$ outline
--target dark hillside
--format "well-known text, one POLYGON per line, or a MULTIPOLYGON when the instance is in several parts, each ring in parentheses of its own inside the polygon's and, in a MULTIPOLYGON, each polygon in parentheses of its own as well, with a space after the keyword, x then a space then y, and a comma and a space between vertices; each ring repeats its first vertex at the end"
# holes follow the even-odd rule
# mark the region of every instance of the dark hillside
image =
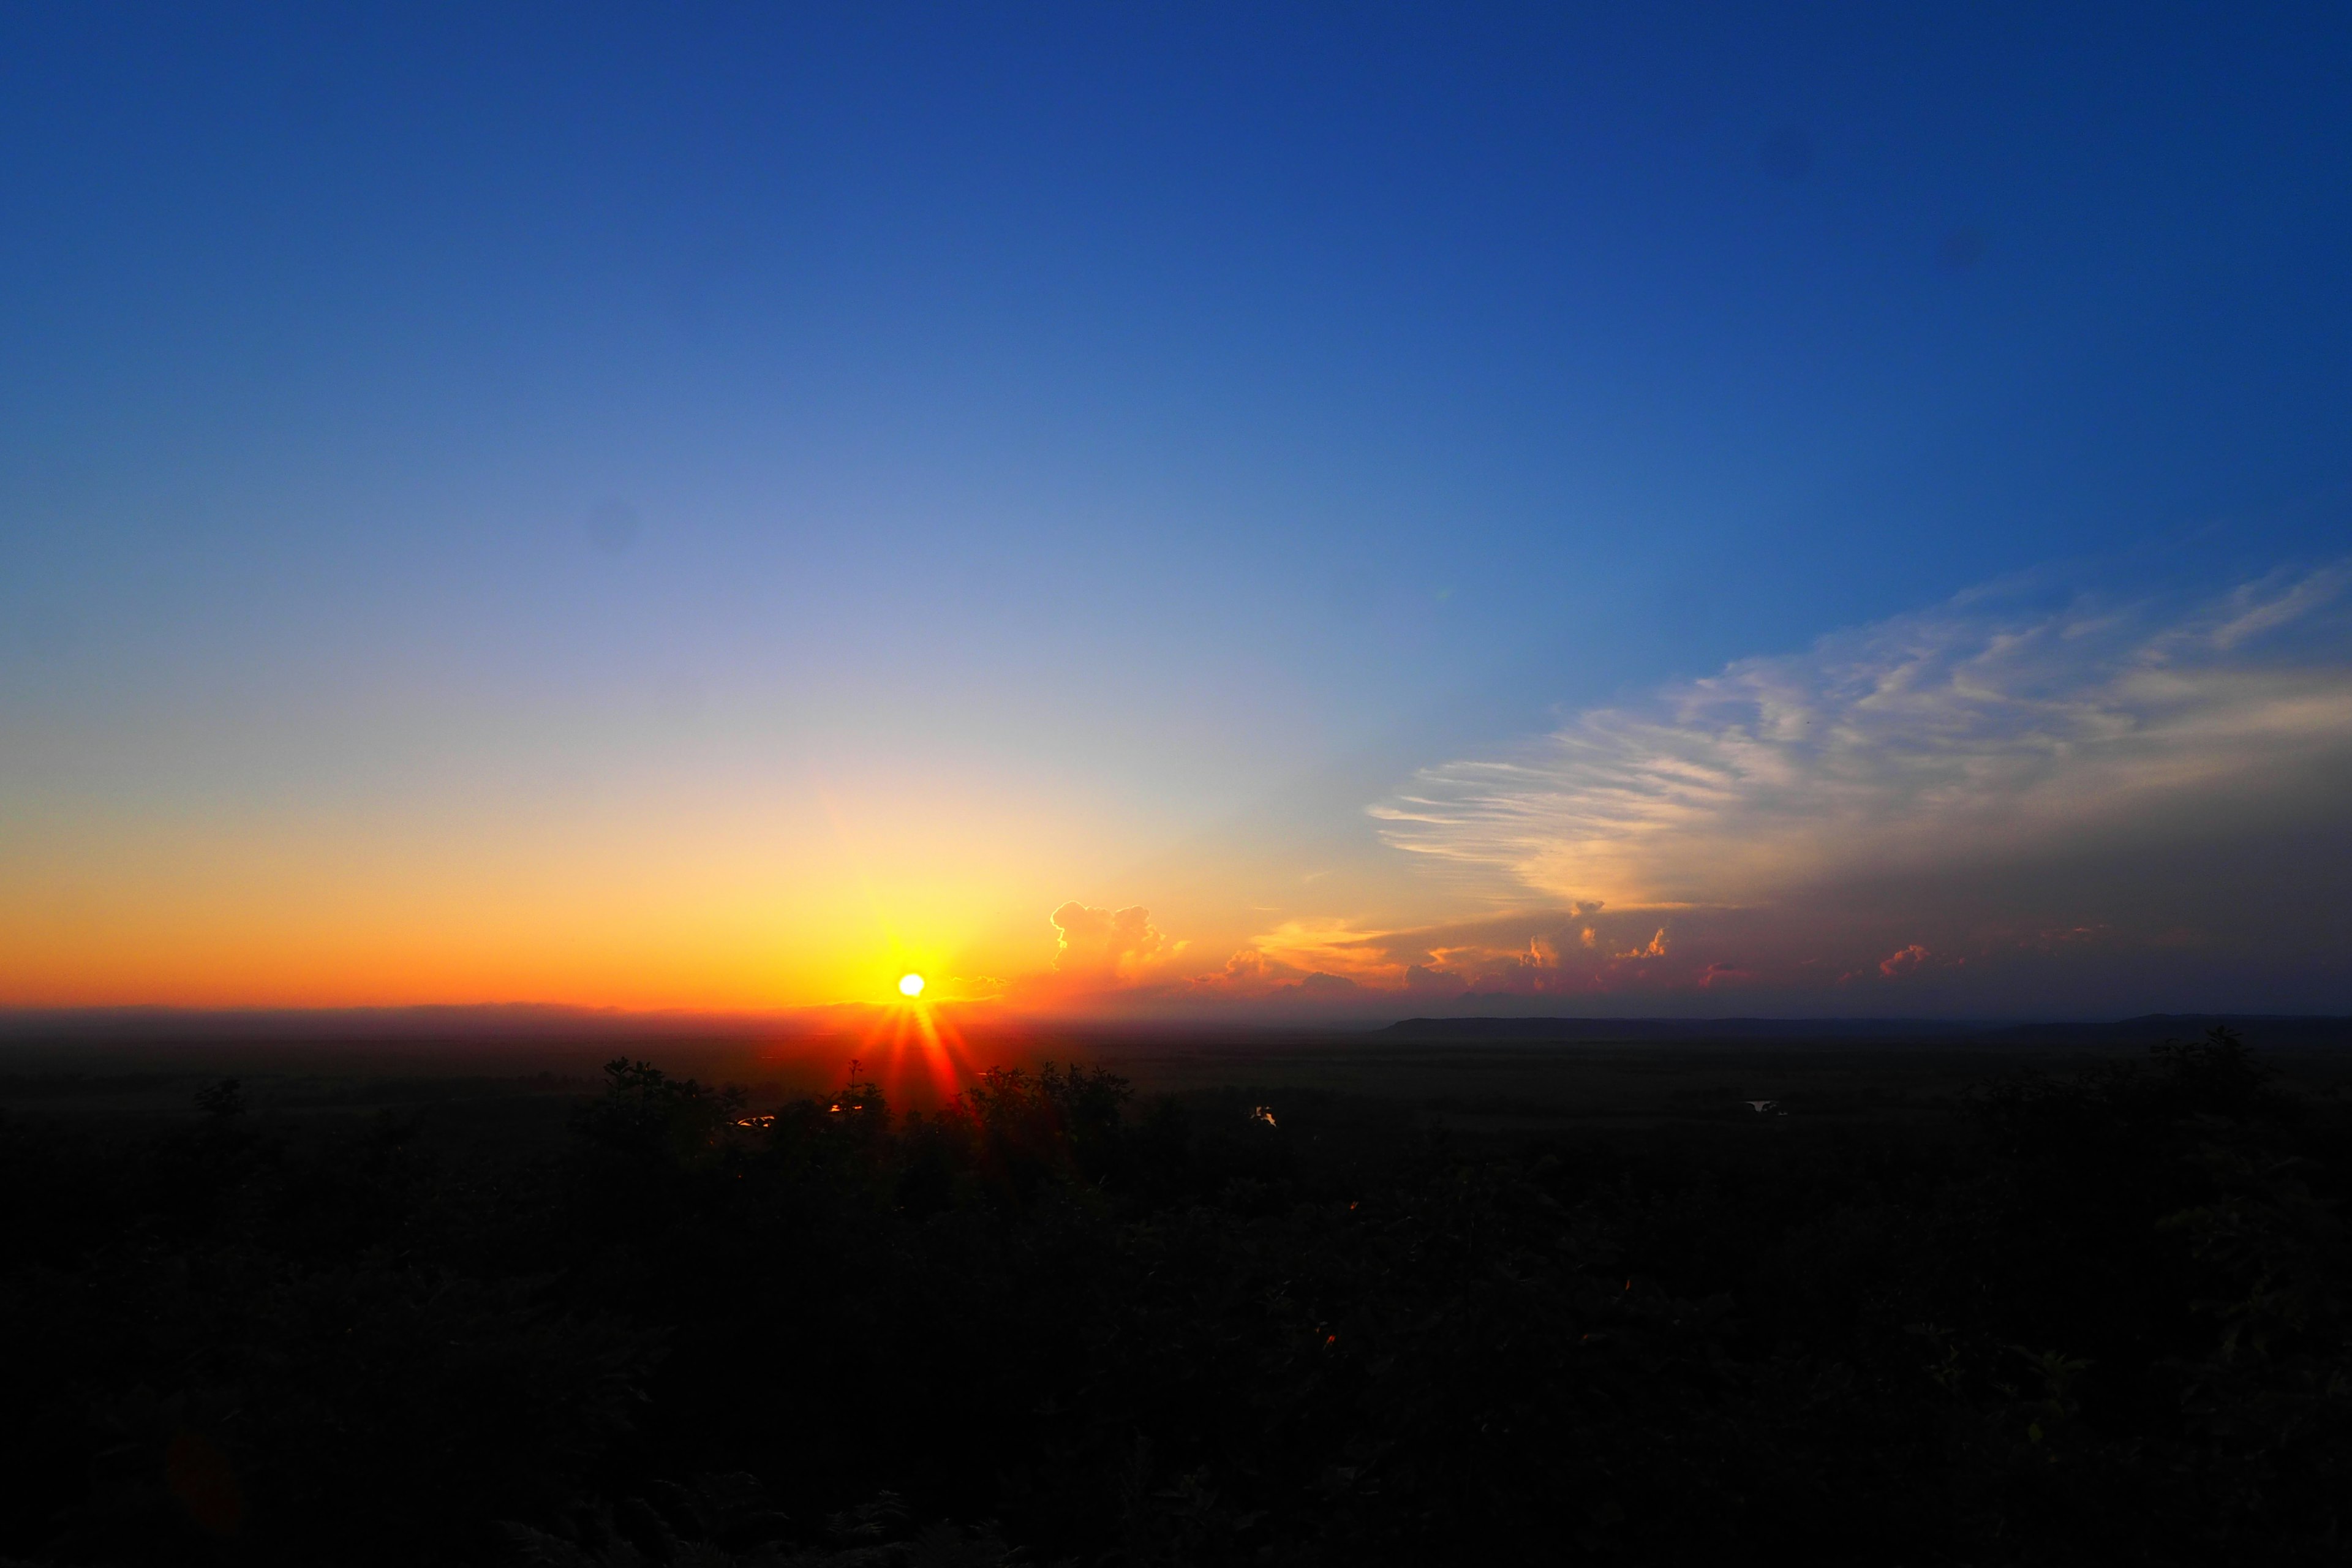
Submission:
POLYGON ((623 1058, 593 1087, 548 1076, 415 1086, 208 1082, 173 1116, 113 1114, 101 1083, 13 1083, 0 1152, 12 1222, 0 1302, 10 1330, 0 1555, 30 1563, 2340 1563, 2352 1488, 2352 1363, 2346 1355, 2352 1121, 2336 1079, 2216 1034, 2197 1042, 2034 1068, 2000 1056, 1968 1087, 1906 1097, 1896 1059, 1824 1045, 1773 1060, 1718 1052, 1559 1067, 1556 1117, 1307 1083, 1141 1097, 1101 1069, 1000 1071, 939 1112, 900 1113, 861 1080, 812 1100, 716 1087, 623 1058), (1757 1109, 1731 1096, 1731 1072, 1811 1086, 1757 1109))

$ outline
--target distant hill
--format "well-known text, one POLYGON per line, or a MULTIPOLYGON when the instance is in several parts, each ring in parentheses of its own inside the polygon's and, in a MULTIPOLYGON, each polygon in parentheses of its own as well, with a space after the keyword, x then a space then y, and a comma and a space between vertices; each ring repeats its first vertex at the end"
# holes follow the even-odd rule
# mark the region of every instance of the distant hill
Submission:
POLYGON ((1424 1017, 1403 1020, 1378 1033, 1402 1039, 1502 1042, 1580 1040, 1609 1041, 1649 1040, 1840 1038, 1847 1039, 1954 1038, 1983 1034, 1988 1026, 1983 1022, 1903 1018, 1717 1018, 1424 1017))
POLYGON ((2352 1044, 2352 1016, 2239 1014, 2150 1014, 2111 1022, 2073 1022, 2021 1024, 1987 1032, 1991 1037, 2058 1043, 2110 1044, 2157 1043, 2168 1038, 2196 1039, 2216 1026, 2235 1029, 2250 1045, 2260 1047, 2310 1046, 2352 1044))
POLYGON ((1377 1032, 1380 1037, 1404 1041, 1491 1043, 1675 1040, 1969 1040, 2093 1045, 2122 1045, 2200 1037, 2217 1025, 2234 1028, 2252 1045, 2273 1047, 2352 1044, 2352 1016, 2152 1014, 2122 1020, 2007 1023, 1910 1018, 1759 1018, 1423 1017, 1406 1019, 1377 1032))

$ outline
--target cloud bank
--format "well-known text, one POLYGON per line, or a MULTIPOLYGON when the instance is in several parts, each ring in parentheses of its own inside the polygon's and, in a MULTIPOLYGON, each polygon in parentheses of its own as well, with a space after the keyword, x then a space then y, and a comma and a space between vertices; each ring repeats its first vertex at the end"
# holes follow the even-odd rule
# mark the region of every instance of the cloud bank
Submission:
POLYGON ((1440 872, 1483 911, 1440 922, 1283 920, 1209 973, 1195 973, 1143 908, 1060 907, 1054 971, 1013 987, 1015 998, 1047 1005, 1169 1011, 1210 1007, 1322 1018, 1444 1012, 2087 1016, 2200 1010, 2352 1011, 2352 570, 2338 564, 2267 577, 2198 601, 2028 603, 1989 591, 1822 639, 1801 654, 1742 660, 1634 706, 1591 710, 1521 748, 1429 769, 1371 810, 1385 843, 1440 872))
MULTIPOLYGON (((1516 752, 1433 767, 1372 811, 1386 843, 1469 880, 1501 912, 1475 929, 1322 936, 1322 944, 1402 983, 1415 963, 1460 976, 1466 986, 1591 988, 1634 967, 1669 988, 1932 986, 1973 963, 1978 977, 2022 953, 2065 955, 2037 985, 1944 985, 1946 1000, 2046 1006, 2064 993, 2058 971, 2108 976, 2084 988, 2085 1005, 2123 1000, 2152 973, 2201 974, 2233 1005, 2346 1003, 2344 873, 2352 867, 2352 652, 2345 564, 2267 577, 2196 604, 2021 605, 1986 593, 1822 639, 1802 654, 1746 659, 1634 707, 1592 710, 1516 752)), ((1330 968, 1333 957, 1276 931, 1258 946, 1330 968)))

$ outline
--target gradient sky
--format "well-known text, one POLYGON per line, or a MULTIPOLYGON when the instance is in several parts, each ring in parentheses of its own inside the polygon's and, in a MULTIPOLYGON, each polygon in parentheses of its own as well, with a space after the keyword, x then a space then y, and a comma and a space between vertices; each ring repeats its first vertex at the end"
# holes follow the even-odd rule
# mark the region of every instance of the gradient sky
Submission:
POLYGON ((1012 1007, 1349 1018, 1509 1004, 1548 1012, 1970 1015, 2352 1008, 2352 12, 2133 6, 1412 8, 558 6, 13 7, 0 26, 0 1005, 508 1002, 763 1008, 887 997, 903 968, 1012 1007))

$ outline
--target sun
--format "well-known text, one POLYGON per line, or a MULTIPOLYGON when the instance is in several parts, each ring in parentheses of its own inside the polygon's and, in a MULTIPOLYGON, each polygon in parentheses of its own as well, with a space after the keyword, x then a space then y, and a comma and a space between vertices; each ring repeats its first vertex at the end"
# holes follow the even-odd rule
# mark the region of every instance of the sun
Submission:
POLYGON ((902 975, 898 983, 898 989, 901 994, 910 999, 919 997, 925 987, 925 978, 919 973, 909 973, 902 975))

